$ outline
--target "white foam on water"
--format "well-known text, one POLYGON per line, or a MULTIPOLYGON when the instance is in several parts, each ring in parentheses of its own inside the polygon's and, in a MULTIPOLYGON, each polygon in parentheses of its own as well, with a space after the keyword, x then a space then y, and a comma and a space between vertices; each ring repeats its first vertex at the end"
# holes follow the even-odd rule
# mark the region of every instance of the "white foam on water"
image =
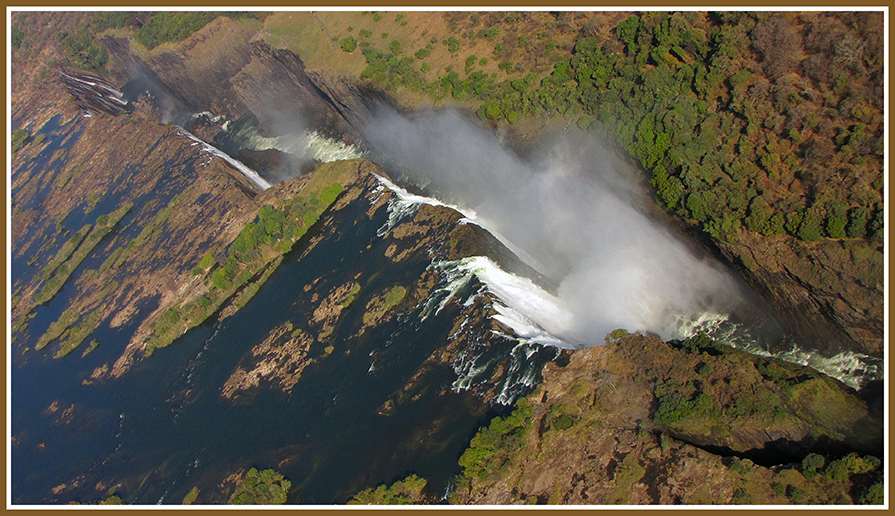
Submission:
POLYGON ((356 159, 362 157, 364 154, 351 144, 327 138, 316 131, 308 132, 306 137, 308 154, 316 160, 323 162, 356 159))
POLYGON ((682 316, 677 317, 678 325, 673 338, 684 339, 692 337, 701 332, 721 343, 754 355, 780 360, 812 368, 857 390, 867 381, 881 379, 883 373, 881 360, 870 356, 850 351, 841 352, 831 357, 824 356, 817 352, 806 351, 797 346, 785 351, 774 353, 768 351, 750 333, 743 325, 731 322, 728 315, 707 312, 694 318, 682 316))
POLYGON ((204 111, 202 112, 193 114, 191 118, 193 120, 202 117, 208 118, 212 123, 217 123, 223 120, 226 121, 227 119, 226 115, 222 115, 216 116, 209 111, 204 111))
POLYGON ((256 172, 237 160, 231 157, 222 151, 210 145, 196 137, 182 128, 180 128, 180 133, 199 144, 202 148, 201 151, 222 159, 239 171, 263 191, 271 187, 271 184, 264 179, 256 172))
POLYGON ((478 364, 481 355, 475 355, 470 358, 470 353, 465 351, 454 361, 453 368, 458 378, 452 383, 452 387, 455 392, 468 389, 473 385, 475 378, 484 373, 491 364, 492 360, 487 360, 482 364, 478 364))
POLYGON ((437 304, 436 315, 474 278, 478 279, 495 298, 491 305, 497 313, 493 318, 512 331, 519 341, 530 344, 539 344, 565 348, 576 347, 559 336, 571 322, 573 316, 564 306, 563 302, 527 278, 517 276, 502 269, 491 259, 483 256, 477 256, 451 261, 435 262, 431 266, 441 270, 446 286, 436 290, 430 298, 437 304))
POLYGON ((307 131, 298 133, 289 133, 273 137, 266 137, 254 132, 247 136, 247 148, 258 151, 274 149, 300 158, 313 159, 324 163, 334 161, 356 159, 361 157, 365 154, 355 146, 344 142, 328 138, 317 131, 307 131))
MULTIPOLYGON (((374 173, 382 191, 390 190, 395 196, 388 203, 388 221, 375 233, 379 236, 384 236, 406 217, 411 216, 416 213, 423 204, 427 204, 431 206, 442 206, 463 214, 465 223, 477 224, 475 211, 465 210, 453 205, 444 203, 433 197, 413 194, 397 185, 386 177, 374 173)), ((378 197, 373 203, 378 202, 378 197)))
POLYGON ((533 345, 525 343, 519 343, 511 352, 512 362, 507 372, 500 392, 496 398, 496 402, 502 405, 512 405, 523 391, 536 385, 537 372, 535 368, 531 367, 525 367, 521 376, 516 377, 520 370, 526 365, 533 354, 537 351, 537 347, 533 345))

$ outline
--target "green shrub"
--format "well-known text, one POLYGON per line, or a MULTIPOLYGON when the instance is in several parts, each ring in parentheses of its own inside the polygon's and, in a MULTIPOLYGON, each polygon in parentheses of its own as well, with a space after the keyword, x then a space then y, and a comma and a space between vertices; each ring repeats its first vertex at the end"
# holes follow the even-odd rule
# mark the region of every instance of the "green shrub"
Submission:
POLYGON ((343 51, 350 53, 355 51, 357 47, 357 40, 353 36, 349 36, 340 40, 340 46, 343 51))
POLYGON ((460 42, 452 35, 447 41, 448 49, 450 53, 454 54, 458 52, 460 48, 460 42))
POLYGON ((848 221, 847 216, 847 208, 845 204, 837 200, 832 200, 827 203, 826 233, 831 238, 844 238, 846 235, 846 225, 848 221))
POLYGON ((825 458, 821 455, 814 453, 810 453, 803 459, 802 464, 802 468, 803 472, 815 472, 823 468, 825 464, 825 458))
POLYGON ((733 458, 729 470, 742 476, 748 474, 749 470, 742 460, 735 458, 733 458))
POLYGON ((859 503, 863 505, 882 505, 885 501, 885 487, 884 482, 877 482, 869 487, 859 498, 859 503))
POLYGON ((11 140, 11 147, 13 152, 17 151, 20 148, 25 144, 30 137, 30 133, 23 129, 18 129, 13 132, 11 140))
POLYGON ((802 218, 797 235, 801 239, 807 241, 816 241, 822 239, 821 228, 821 219, 812 213, 807 211, 802 218))
POLYGON ((572 427, 575 423, 573 417, 567 414, 561 414, 553 420, 552 425, 554 429, 561 430, 565 430, 572 427))
POLYGON ((347 504, 352 505, 407 505, 427 503, 431 497, 426 494, 427 481, 412 473, 404 479, 396 482, 390 486, 380 485, 375 490, 371 488, 357 493, 347 504))
POLYGON ((236 505, 281 505, 286 502, 288 490, 291 486, 291 482, 285 479, 283 475, 271 469, 267 469, 260 472, 254 466, 246 474, 230 498, 227 504, 236 505))
POLYGON ((857 207, 849 210, 849 220, 846 233, 849 238, 862 238, 866 236, 868 223, 871 217, 871 210, 866 207, 857 207))
POLYGON ((849 477, 849 472, 847 464, 842 459, 831 462, 825 470, 825 476, 829 479, 839 482, 847 481, 849 477))

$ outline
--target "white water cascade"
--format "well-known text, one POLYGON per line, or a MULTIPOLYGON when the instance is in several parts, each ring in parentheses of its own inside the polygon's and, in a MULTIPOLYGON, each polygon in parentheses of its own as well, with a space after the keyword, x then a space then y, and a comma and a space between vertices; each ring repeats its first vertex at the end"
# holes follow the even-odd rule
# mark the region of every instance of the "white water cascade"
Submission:
POLYGON ((259 174, 242 163, 216 148, 210 145, 196 137, 182 128, 179 128, 182 135, 183 135, 196 142, 192 145, 200 145, 203 153, 204 152, 220 158, 224 160, 233 167, 238 170, 263 191, 271 187, 271 184, 264 179, 259 174))
MULTIPOLYGON (((431 266, 440 270, 443 278, 443 287, 431 294, 429 301, 432 305, 423 314, 440 312, 473 278, 478 279, 495 299, 492 305, 496 312, 494 319, 509 328, 521 345, 545 345, 560 348, 577 348, 584 344, 563 337, 563 333, 572 323, 573 315, 562 299, 544 290, 529 279, 519 277, 503 270, 488 257, 477 256, 454 261, 433 262, 431 266)), ((872 357, 852 352, 843 352, 831 357, 805 351, 796 347, 785 352, 771 353, 741 324, 731 322, 728 313, 705 312, 697 314, 678 314, 661 332, 662 339, 686 339, 701 332, 726 345, 757 355, 811 367, 856 389, 866 381, 881 378, 882 362, 872 357)), ((447 204, 435 198, 412 194, 383 177, 379 177, 380 190, 395 193, 388 206, 389 219, 377 233, 383 237, 404 218, 413 215, 423 203, 456 209, 466 217, 460 223, 472 223, 480 226, 507 245, 506 239, 481 222, 474 211, 447 204)), ((478 369, 483 369, 485 365, 475 363, 474 357, 465 357, 456 388, 465 388, 478 369)), ((465 301, 471 302, 480 292, 465 301)), ((514 245, 507 246, 515 252, 514 245)))

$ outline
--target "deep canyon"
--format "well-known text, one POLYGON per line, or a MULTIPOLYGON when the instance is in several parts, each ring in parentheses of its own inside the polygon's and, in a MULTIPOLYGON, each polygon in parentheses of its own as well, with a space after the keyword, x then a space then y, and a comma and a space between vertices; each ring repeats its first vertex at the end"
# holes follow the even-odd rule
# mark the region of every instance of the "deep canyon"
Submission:
MULTIPOLYGON (((97 13, 13 13, 12 152, 8 202, 11 225, 10 335, 12 504, 116 501, 135 505, 251 503, 666 504, 760 504, 881 503, 884 399, 883 244, 872 228, 883 197, 876 184, 876 92, 835 92, 861 122, 834 136, 851 164, 848 194, 824 200, 825 234, 814 239, 807 221, 819 211, 826 178, 805 142, 799 173, 776 168, 741 184, 756 192, 738 221, 734 194, 716 219, 699 220, 716 193, 683 183, 671 194, 657 166, 677 159, 651 117, 633 133, 609 122, 610 103, 596 115, 509 110, 500 116, 460 94, 450 75, 427 90, 390 82, 408 54, 454 70, 464 66, 448 36, 467 26, 462 43, 481 55, 498 29, 521 49, 514 59, 531 73, 466 59, 469 82, 475 66, 512 76, 502 88, 521 97, 543 75, 542 88, 565 88, 558 72, 584 64, 598 40, 603 55, 628 56, 644 73, 639 91, 649 91, 652 70, 682 71, 705 52, 707 64, 723 52, 728 31, 747 34, 758 60, 714 85, 733 105, 744 88, 797 73, 824 82, 793 63, 782 73, 762 37, 771 23, 784 35, 799 29, 810 51, 815 31, 840 29, 840 12, 822 16, 614 13, 530 13, 526 18, 484 13, 391 13, 326 11, 208 16, 178 39, 147 45, 148 29, 178 20, 159 13, 136 13, 117 21, 97 13), (556 41, 544 63, 521 33, 534 26, 556 41), (663 34, 685 22, 693 36, 670 45, 663 34), (778 234, 770 214, 760 215, 765 198, 781 211, 778 234), (395 38, 388 58, 369 50, 388 41, 395 38), (836 201, 850 206, 840 229, 836 201), (262 487, 246 487, 261 469, 262 487), (818 202, 796 209, 802 195, 818 202)), ((864 37, 862 60, 843 64, 845 46, 814 52, 875 79, 875 17, 857 17, 846 39, 864 37)), ((776 130, 771 123, 760 129, 743 124, 739 156, 748 155, 746 141, 776 130)), ((819 123, 797 131, 800 142, 826 139, 819 123)), ((720 103, 697 108, 707 116, 739 112, 720 103)), ((703 122, 697 138, 721 137, 703 122)), ((777 111, 795 120, 795 104, 777 111)))

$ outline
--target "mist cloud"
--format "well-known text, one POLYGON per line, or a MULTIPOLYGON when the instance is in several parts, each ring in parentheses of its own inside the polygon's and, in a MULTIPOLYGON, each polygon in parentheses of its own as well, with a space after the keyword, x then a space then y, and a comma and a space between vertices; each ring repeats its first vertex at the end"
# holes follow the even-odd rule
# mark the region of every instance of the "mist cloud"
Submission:
POLYGON ((558 137, 524 161, 505 147, 491 131, 478 127, 455 112, 424 113, 409 119, 391 110, 382 110, 367 124, 365 138, 377 158, 438 198, 475 211, 481 223, 521 249, 520 257, 559 284, 558 295, 573 315, 572 323, 560 329, 546 320, 536 321, 571 343, 598 345, 607 333, 617 328, 650 331, 670 339, 679 316, 695 316, 710 310, 727 312, 740 302, 738 283, 715 262, 695 256, 682 241, 644 214, 642 189, 636 172, 618 161, 595 141, 581 137, 558 137))

